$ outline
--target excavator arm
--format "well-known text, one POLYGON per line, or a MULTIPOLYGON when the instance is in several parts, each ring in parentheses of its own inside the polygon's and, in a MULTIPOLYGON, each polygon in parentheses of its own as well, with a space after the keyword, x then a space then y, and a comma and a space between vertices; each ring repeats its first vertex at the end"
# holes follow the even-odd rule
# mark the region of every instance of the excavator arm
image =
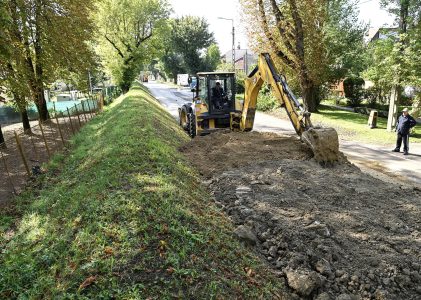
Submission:
POLYGON ((258 94, 264 82, 269 84, 274 95, 281 105, 285 109, 292 124, 296 132, 304 142, 306 142, 312 149, 316 160, 323 164, 330 163, 337 161, 339 157, 339 147, 338 136, 336 130, 332 128, 314 128, 310 119, 310 113, 304 110, 288 86, 285 77, 279 74, 269 54, 263 53, 259 55, 257 66, 245 80, 245 97, 241 117, 237 119, 237 125, 241 131, 249 131, 253 130, 258 94))
POLYGON ((256 67, 245 80, 245 98, 242 113, 240 127, 241 131, 249 131, 253 129, 258 94, 264 82, 270 85, 274 95, 282 107, 284 107, 293 126, 298 135, 301 136, 304 131, 312 127, 310 119, 310 113, 305 111, 289 88, 284 76, 278 74, 278 73, 269 54, 265 53, 259 55, 258 64, 256 67))

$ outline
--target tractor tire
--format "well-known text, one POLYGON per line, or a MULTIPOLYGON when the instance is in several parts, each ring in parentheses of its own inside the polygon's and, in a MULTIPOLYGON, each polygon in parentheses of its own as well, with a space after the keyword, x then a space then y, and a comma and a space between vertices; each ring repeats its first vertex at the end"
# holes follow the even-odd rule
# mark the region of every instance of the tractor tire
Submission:
POLYGON ((189 129, 188 126, 189 128, 188 113, 189 115, 188 109, 186 106, 182 106, 182 107, 179 112, 179 125, 186 131, 190 130, 189 129))
POLYGON ((196 121, 195 117, 193 113, 189 113, 187 116, 188 124, 188 133, 191 138, 194 138, 196 135, 196 121))

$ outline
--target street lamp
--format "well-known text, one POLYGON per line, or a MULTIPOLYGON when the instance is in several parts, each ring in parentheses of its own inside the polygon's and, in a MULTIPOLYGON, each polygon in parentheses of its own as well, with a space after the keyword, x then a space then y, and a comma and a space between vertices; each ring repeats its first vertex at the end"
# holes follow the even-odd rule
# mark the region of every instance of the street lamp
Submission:
POLYGON ((233 70, 235 73, 235 35, 234 20, 230 18, 218 17, 218 19, 228 20, 232 21, 232 58, 233 70))

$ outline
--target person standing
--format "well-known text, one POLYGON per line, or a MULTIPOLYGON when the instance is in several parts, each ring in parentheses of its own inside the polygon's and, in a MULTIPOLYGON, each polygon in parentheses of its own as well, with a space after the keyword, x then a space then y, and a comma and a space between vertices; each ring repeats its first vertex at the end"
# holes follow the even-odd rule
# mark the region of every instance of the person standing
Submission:
POLYGON ((417 124, 415 120, 412 116, 410 116, 408 112, 408 108, 404 108, 402 112, 402 115, 400 116, 396 125, 395 131, 397 132, 397 140, 395 149, 391 150, 394 152, 400 152, 400 150, 403 140, 404 148, 403 146, 404 155, 408 155, 409 147, 409 135, 410 129, 416 125, 417 124))

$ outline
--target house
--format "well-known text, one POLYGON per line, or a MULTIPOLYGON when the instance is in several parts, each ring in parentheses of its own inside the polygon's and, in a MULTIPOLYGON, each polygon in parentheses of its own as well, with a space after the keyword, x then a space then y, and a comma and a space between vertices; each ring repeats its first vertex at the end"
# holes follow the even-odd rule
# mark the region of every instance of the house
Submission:
POLYGON ((365 36, 365 40, 367 44, 371 43, 377 40, 381 40, 386 39, 390 37, 398 37, 399 32, 399 28, 395 27, 391 28, 382 27, 380 28, 369 28, 365 36))
MULTIPOLYGON (((236 72, 240 72, 248 74, 257 63, 257 55, 249 49, 241 49, 239 44, 236 50, 235 48, 235 70, 236 72)), ((231 64, 232 64, 233 55, 232 54, 233 50, 228 50, 223 56, 222 54, 221 60, 226 63, 231 64)))

